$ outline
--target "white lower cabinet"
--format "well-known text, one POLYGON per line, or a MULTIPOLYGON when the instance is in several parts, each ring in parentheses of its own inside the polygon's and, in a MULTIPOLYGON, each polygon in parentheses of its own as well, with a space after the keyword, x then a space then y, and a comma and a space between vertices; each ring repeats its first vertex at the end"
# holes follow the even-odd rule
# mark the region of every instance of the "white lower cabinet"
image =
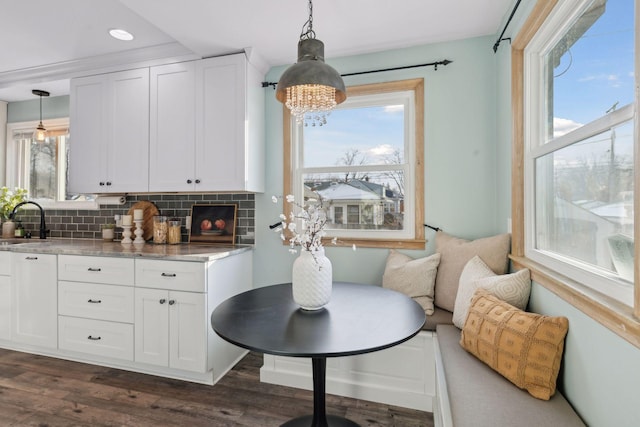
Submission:
POLYGON ((12 341, 23 344, 56 350, 57 344, 57 256, 50 254, 13 253, 13 310, 12 341))
POLYGON ((133 361, 133 336, 134 330, 132 324, 121 323, 64 316, 59 316, 58 320, 59 324, 60 341, 59 346, 61 350, 65 350, 81 352, 106 357, 119 359, 133 361))
POLYGON ((206 354, 207 350, 207 316, 205 294, 157 289, 135 288, 135 360, 138 362, 197 372, 207 372, 206 354))
POLYGON ((10 340, 12 332, 12 291, 11 287, 12 255, 10 252, 0 252, 0 340, 10 340))
POLYGON ((221 301, 252 287, 252 252, 248 251, 209 261, 184 261, 116 256, 95 256, 60 254, 41 254, 0 251, 0 347, 52 356, 207 384, 214 384, 246 354, 246 350, 228 343, 215 334, 210 324, 211 313, 221 301))
POLYGON ((5 340, 11 340, 12 312, 12 297, 11 280, 10 276, 0 276, 0 339, 5 340))

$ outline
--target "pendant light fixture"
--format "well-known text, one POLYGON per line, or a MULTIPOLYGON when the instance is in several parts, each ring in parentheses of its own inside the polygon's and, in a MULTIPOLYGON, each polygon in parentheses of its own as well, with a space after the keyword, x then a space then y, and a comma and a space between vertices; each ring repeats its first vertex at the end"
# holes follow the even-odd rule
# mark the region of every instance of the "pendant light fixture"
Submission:
POLYGON ((49 97, 50 93, 46 91, 35 89, 37 90, 32 90, 32 93, 40 97, 40 121, 33 135, 33 139, 39 142, 44 142, 48 135, 47 131, 44 127, 42 121, 42 96, 49 97))
POLYGON ((281 77, 277 85, 276 98, 287 106, 298 122, 306 121, 305 125, 311 122, 313 126, 326 124, 326 117, 335 106, 346 100, 346 91, 343 79, 336 70, 324 62, 324 43, 316 38, 313 28, 313 2, 309 0, 309 18, 303 26, 298 45, 298 56, 297 63, 288 68, 281 77))

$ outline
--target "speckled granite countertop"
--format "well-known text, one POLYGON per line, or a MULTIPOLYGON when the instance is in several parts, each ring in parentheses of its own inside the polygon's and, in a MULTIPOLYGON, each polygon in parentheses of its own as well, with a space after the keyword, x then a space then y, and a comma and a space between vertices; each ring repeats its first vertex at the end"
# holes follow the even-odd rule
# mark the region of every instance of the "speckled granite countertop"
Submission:
POLYGON ((252 249, 251 245, 207 245, 197 244, 157 245, 149 242, 142 245, 134 244, 123 245, 119 242, 107 242, 100 240, 68 239, 27 240, 23 239, 0 239, 0 251, 9 251, 14 252, 96 256, 140 258, 200 262, 207 262, 244 252, 252 249))

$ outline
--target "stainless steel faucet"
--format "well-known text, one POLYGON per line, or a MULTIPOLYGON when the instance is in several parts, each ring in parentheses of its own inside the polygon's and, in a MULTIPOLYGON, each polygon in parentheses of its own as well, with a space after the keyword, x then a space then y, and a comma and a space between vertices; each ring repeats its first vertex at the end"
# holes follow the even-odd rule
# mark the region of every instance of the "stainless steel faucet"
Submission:
POLYGON ((25 201, 17 204, 14 208, 10 214, 9 219, 13 220, 16 212, 19 207, 26 204, 32 204, 36 206, 40 209, 40 222, 39 239, 46 239, 48 231, 46 228, 44 209, 37 203, 32 201, 25 201))

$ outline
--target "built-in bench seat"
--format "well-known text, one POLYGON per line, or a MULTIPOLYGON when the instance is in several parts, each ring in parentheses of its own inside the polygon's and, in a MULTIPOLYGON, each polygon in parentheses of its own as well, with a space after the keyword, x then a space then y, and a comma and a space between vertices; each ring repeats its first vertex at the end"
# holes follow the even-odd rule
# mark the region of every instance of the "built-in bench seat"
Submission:
POLYGON ((435 426, 446 427, 486 427, 517 426, 522 427, 559 426, 568 427, 585 425, 565 398, 557 391, 549 401, 534 398, 526 391, 519 388, 462 348, 460 344, 460 329, 452 325, 437 325, 436 330, 435 356, 436 370, 436 400, 434 404, 434 414, 435 426))

